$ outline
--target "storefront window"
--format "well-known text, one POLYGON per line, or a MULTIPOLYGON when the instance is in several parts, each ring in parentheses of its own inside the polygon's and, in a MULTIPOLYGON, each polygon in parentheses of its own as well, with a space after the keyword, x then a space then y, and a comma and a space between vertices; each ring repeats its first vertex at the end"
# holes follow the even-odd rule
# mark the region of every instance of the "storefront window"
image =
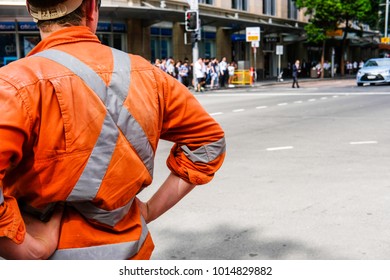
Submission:
POLYGON ((15 34, 1 34, 0 32, 0 66, 6 65, 7 64, 17 59, 16 42, 16 38, 15 34))
POLYGON ((171 57, 173 55, 172 46, 172 29, 168 28, 152 27, 151 30, 151 61, 155 61, 155 59, 159 58, 159 59, 171 57))
POLYGON ((28 34, 21 34, 19 35, 20 49, 21 57, 25 57, 40 41, 41 40, 40 35, 28 34))
POLYGON ((99 22, 98 27, 96 34, 101 42, 106 45, 123 51, 127 51, 126 38, 126 25, 123 23, 112 23, 99 22))

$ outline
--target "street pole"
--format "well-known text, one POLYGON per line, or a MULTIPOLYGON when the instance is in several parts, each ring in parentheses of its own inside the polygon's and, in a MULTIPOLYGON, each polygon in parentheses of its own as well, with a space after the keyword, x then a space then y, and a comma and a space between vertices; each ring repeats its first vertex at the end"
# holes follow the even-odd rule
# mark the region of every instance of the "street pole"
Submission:
POLYGON ((389 0, 386 0, 386 5, 385 20, 385 30, 384 28, 385 34, 384 33, 386 39, 388 36, 388 21, 389 5, 389 0))
MULTIPOLYGON (((198 61, 199 57, 198 39, 200 36, 199 37, 201 27, 201 23, 199 19, 198 26, 198 30, 192 35, 196 35, 194 39, 194 41, 192 45, 192 54, 193 66, 192 70, 194 70, 194 66, 197 61, 198 61)), ((188 3, 190 7, 190 9, 196 11, 198 15, 199 13, 199 9, 198 0, 187 0, 188 3)), ((193 84, 196 90, 197 84, 197 80, 194 71, 193 72, 193 84)))

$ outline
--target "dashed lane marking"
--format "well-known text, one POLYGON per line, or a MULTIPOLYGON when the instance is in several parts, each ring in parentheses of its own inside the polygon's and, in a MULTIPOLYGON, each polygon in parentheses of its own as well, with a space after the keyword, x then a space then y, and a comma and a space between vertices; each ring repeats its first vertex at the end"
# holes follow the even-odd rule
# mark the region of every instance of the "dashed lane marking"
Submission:
POLYGON ((378 144, 378 141, 357 141, 355 142, 350 142, 351 145, 363 145, 374 144, 378 144))
POLYGON ((236 109, 231 112, 236 113, 245 111, 245 109, 236 109))
POLYGON ((272 151, 287 150, 292 149, 295 147, 291 146, 285 146, 281 147, 275 147, 265 149, 268 151, 272 151))

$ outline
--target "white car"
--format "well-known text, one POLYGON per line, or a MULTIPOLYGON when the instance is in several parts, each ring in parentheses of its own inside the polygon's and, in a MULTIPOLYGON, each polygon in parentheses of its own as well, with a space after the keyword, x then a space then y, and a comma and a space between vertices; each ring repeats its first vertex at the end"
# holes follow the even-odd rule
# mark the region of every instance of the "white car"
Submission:
POLYGON ((368 60, 364 63, 363 67, 358 70, 356 78, 357 86, 362 86, 366 84, 373 85, 386 83, 390 83, 390 58, 373 58, 368 60))

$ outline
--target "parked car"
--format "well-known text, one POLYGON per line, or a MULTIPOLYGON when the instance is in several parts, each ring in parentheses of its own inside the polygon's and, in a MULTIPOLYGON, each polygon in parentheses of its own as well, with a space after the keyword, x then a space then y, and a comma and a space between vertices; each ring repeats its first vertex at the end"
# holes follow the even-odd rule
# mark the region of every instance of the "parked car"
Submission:
POLYGON ((390 83, 390 58, 371 58, 364 63, 363 67, 358 70, 356 78, 357 86, 362 86, 365 84, 373 85, 386 83, 390 83))

